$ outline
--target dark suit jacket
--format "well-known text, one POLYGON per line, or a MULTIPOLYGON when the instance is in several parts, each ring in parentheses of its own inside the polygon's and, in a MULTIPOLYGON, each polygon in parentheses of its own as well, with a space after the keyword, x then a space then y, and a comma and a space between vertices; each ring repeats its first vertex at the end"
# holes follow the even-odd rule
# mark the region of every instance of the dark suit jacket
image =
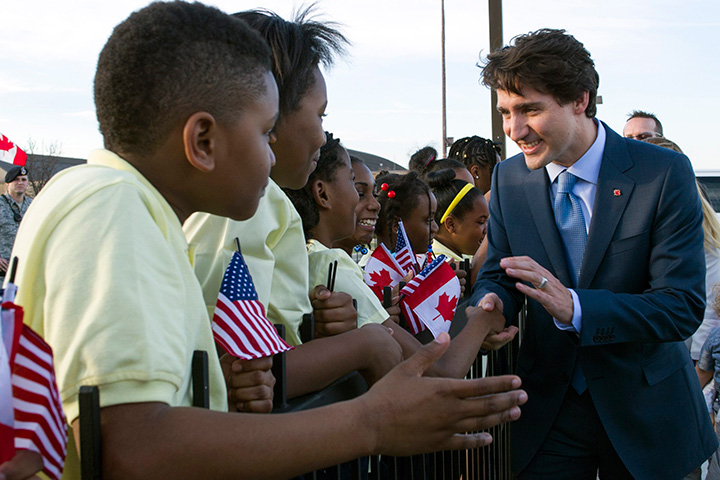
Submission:
MULTIPOLYGON (((559 330, 546 310, 539 303, 528 299, 528 312, 521 340, 517 370, 530 399, 512 428, 513 470, 517 473, 528 464, 551 428, 568 388, 577 356, 583 369, 595 407, 613 445, 635 478, 680 478, 707 459, 718 446, 687 349, 682 342, 695 331, 703 319, 705 271, 701 209, 691 166, 686 156, 637 141, 624 139, 605 126, 607 135, 583 262, 576 290, 582 309, 582 327, 580 335, 559 330)), ((521 154, 497 165, 493 178, 488 257, 474 286, 472 302, 476 303, 488 292, 496 292, 503 302, 505 318, 514 322, 523 299, 499 265, 501 257, 526 255, 536 260, 568 287, 571 283, 562 241, 557 229, 550 200, 548 175, 544 169, 529 171, 521 154)))

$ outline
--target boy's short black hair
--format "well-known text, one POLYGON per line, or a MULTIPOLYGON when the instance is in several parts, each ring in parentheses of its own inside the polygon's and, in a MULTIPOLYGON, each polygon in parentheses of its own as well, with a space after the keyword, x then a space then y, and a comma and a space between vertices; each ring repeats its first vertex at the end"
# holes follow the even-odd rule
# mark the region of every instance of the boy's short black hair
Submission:
POLYGON ((199 3, 170 2, 152 4, 134 13, 115 28, 99 56, 94 85, 94 92, 98 122, 107 149, 120 153, 153 153, 175 127, 194 113, 201 111, 210 112, 220 123, 234 120, 250 102, 265 92, 263 73, 270 70, 270 49, 257 33, 237 19, 216 9, 199 3))
POLYGON ((337 24, 333 22, 321 22, 310 19, 315 7, 312 5, 298 13, 292 21, 287 21, 269 10, 259 9, 235 13, 234 16, 243 20, 260 34, 270 47, 272 54, 272 71, 278 87, 280 100, 280 118, 298 109, 302 99, 314 84, 314 70, 321 63, 326 67, 332 65, 335 54, 343 54, 348 43, 345 36, 336 28, 337 24))

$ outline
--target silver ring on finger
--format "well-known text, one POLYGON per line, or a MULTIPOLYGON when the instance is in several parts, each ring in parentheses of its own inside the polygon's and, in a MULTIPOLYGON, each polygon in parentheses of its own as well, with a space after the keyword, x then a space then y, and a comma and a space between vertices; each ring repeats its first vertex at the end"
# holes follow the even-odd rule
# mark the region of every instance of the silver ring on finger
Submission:
POLYGON ((548 282, 548 279, 544 276, 542 276, 541 280, 537 287, 539 289, 544 289, 546 286, 548 282))

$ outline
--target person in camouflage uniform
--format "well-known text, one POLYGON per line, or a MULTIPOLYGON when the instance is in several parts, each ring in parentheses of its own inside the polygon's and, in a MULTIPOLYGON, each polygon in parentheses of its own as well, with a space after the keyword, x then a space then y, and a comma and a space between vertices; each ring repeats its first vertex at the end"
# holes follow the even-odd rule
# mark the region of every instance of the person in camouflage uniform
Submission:
POLYGON ((5 181, 7 185, 7 192, 1 195, 0 204, 0 278, 4 278, 8 268, 11 253, 20 222, 33 199, 26 196, 26 192, 29 183, 28 178, 28 170, 22 166, 14 166, 6 172, 5 181))

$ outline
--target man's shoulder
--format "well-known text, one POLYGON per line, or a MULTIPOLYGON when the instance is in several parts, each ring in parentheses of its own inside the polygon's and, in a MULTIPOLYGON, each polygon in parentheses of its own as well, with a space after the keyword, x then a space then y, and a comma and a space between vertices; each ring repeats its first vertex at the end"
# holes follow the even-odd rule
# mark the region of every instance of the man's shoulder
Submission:
POLYGON ((495 167, 498 171, 497 176, 518 176, 516 175, 524 176, 531 172, 529 168, 528 168, 523 154, 519 153, 497 164, 495 167))

